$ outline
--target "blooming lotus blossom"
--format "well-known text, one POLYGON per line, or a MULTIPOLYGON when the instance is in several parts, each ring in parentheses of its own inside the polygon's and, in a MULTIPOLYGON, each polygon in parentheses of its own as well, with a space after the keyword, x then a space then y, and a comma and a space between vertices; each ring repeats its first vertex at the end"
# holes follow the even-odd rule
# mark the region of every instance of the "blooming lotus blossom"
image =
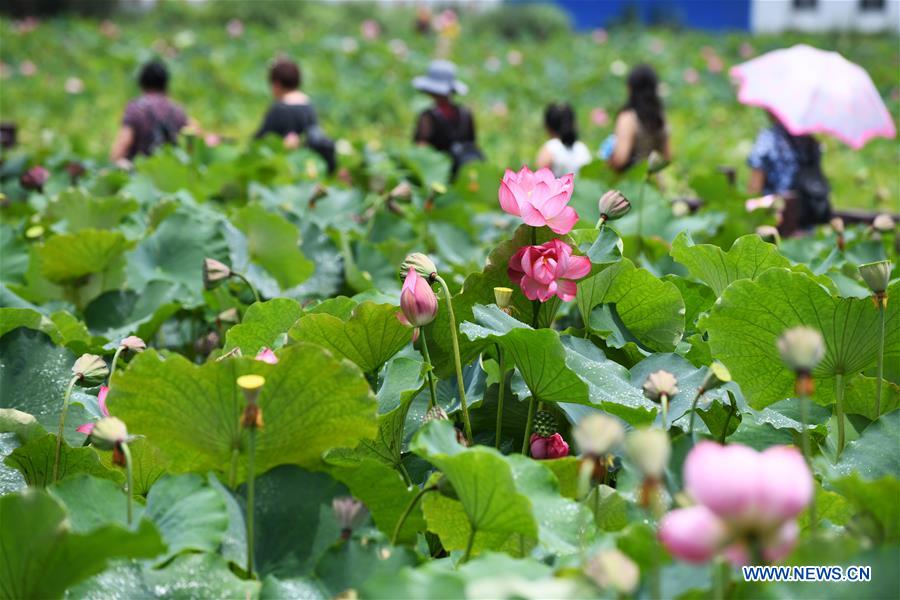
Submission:
POLYGON ((567 303, 575 298, 577 289, 575 281, 587 275, 592 267, 588 257, 572 256, 572 248, 558 239, 554 239, 542 245, 521 247, 510 260, 508 267, 508 275, 512 281, 518 285, 529 300, 538 300, 545 302, 555 295, 567 303))
POLYGON ((257 354, 254 359, 260 361, 270 364, 276 364, 280 361, 275 354, 271 349, 267 347, 263 347, 257 354))
POLYGON ((557 234, 567 234, 578 220, 578 214, 568 203, 572 196, 574 175, 570 173, 557 179, 550 170, 544 167, 533 173, 526 165, 517 173, 507 169, 501 182, 498 194, 501 207, 507 213, 521 217, 526 224, 536 227, 547 226, 557 234))
POLYGON ((20 178, 20 183, 24 189, 28 189, 41 191, 43 187, 49 179, 50 174, 48 170, 41 166, 35 166, 24 173, 20 178))
POLYGON ((375 40, 381 35, 381 27, 377 21, 368 18, 367 20, 363 21, 360 27, 362 37, 367 40, 375 40))
MULTIPOLYGON (((109 391, 109 386, 101 386, 98 396, 98 401, 99 409, 103 417, 109 417, 110 414, 105 401, 109 391)), ((96 424, 92 422, 83 424, 76 428, 77 432, 87 435, 91 435, 96 424)))
POLYGON ((414 342, 418 337, 419 328, 432 322, 436 316, 438 308, 437 298, 427 280, 420 276, 414 267, 410 266, 401 291, 400 302, 401 312, 397 313, 397 317, 403 324, 414 328, 413 337, 414 342))
POLYGON ((558 432, 546 437, 533 433, 530 439, 530 448, 532 458, 539 459, 554 459, 568 456, 569 450, 569 446, 558 432))
POLYGON ((659 538, 672 554, 686 561, 704 562, 721 553, 734 565, 746 564, 751 560, 750 549, 753 542, 760 544, 763 559, 772 562, 784 558, 792 549, 799 531, 795 519, 811 501, 814 490, 812 475, 801 453, 793 447, 775 446, 761 452, 739 444, 724 446, 708 441, 702 441, 689 453, 684 466, 685 490, 699 504, 670 512, 661 520, 659 538))
POLYGON ((242 36, 244 32, 244 25, 242 21, 238 19, 230 19, 226 25, 226 31, 230 37, 234 38, 238 38, 242 36))

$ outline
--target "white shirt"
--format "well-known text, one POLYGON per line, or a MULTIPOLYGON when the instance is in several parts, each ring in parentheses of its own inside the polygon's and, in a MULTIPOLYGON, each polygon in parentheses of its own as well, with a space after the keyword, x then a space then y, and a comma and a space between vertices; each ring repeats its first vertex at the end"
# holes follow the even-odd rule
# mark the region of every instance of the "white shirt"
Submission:
POLYGON ((590 151, 586 145, 581 141, 577 141, 570 147, 566 147, 557 137, 549 140, 544 144, 544 148, 549 152, 552 158, 551 169, 556 177, 560 177, 568 173, 572 173, 577 174, 581 167, 589 163, 592 159, 590 151))

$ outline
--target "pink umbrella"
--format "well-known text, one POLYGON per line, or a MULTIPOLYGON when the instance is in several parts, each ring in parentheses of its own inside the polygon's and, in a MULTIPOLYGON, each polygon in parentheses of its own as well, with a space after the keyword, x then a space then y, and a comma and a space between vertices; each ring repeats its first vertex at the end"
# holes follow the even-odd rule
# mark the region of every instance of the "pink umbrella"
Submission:
POLYGON ((829 133, 855 149, 859 149, 872 137, 894 138, 896 134, 893 120, 867 72, 859 66, 850 62, 836 52, 823 51, 803 44, 773 51, 731 68, 730 74, 739 83, 738 98, 742 104, 762 107, 772 112, 791 134, 829 133))

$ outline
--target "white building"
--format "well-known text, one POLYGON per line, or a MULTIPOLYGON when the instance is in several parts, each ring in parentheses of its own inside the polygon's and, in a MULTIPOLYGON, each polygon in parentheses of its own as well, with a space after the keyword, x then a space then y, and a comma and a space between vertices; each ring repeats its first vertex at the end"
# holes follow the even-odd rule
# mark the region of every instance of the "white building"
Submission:
POLYGON ((750 23, 752 31, 762 33, 775 33, 788 30, 807 31, 824 31, 847 30, 866 32, 894 31, 900 34, 900 0, 751 0, 750 23))

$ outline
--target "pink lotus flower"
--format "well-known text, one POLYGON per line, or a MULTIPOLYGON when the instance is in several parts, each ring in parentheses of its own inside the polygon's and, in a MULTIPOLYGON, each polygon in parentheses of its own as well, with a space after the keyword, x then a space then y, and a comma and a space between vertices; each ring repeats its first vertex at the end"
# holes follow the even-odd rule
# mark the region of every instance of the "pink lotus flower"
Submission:
POLYGON ((67 93, 74 95, 81 94, 79 93, 83 92, 85 87, 83 82, 80 78, 76 77, 70 77, 65 81, 64 88, 67 93))
POLYGON ((438 300, 431 287, 425 279, 419 275, 415 268, 410 267, 408 271, 401 290, 400 301, 401 312, 397 313, 397 317, 403 324, 414 328, 413 341, 418 338, 419 328, 432 322, 436 316, 438 308, 438 300))
MULTIPOLYGON (((101 386, 98 396, 98 403, 101 414, 105 417, 109 417, 110 414, 105 401, 109 391, 109 386, 101 386)), ((93 422, 83 424, 76 428, 77 432, 87 435, 91 435, 95 425, 93 422)))
POLYGON ((510 260, 508 267, 508 277, 520 287, 528 299, 545 302, 555 295, 567 302, 575 298, 577 289, 575 281, 587 275, 591 268, 590 260, 586 257, 572 255, 572 248, 556 238, 540 246, 527 246, 520 248, 510 260))
POLYGON ((773 208, 772 207, 775 203, 777 196, 770 194, 757 198, 749 199, 745 201, 745 208, 747 212, 752 212, 756 210, 773 208))
POLYGON ((26 77, 30 77, 36 74, 38 69, 35 63, 30 60, 25 60, 20 64, 19 68, 20 74, 26 77))
POLYGON ((559 433, 555 433, 548 437, 544 437, 534 432, 530 439, 530 448, 532 458, 539 459, 554 459, 568 456, 569 452, 569 446, 559 433))
POLYGON ((376 40, 380 36, 381 28, 378 22, 372 19, 368 19, 363 21, 360 28, 362 37, 367 40, 376 40))
POLYGON ((547 226, 557 234, 567 234, 578 220, 578 214, 573 208, 567 205, 572 196, 574 175, 570 173, 557 179, 547 167, 534 172, 524 165, 517 174, 507 168, 499 189, 499 202, 505 212, 522 218, 525 223, 534 227, 547 226))
POLYGON ((739 53, 742 58, 748 59, 752 58, 755 54, 755 50, 751 44, 747 42, 742 42, 739 49, 739 53))
POLYGON ((609 123, 609 117, 607 111, 603 108, 599 107, 595 108, 591 111, 591 120, 594 125, 599 127, 603 127, 609 123))
POLYGON ((258 353, 255 357, 255 360, 261 361, 270 364, 276 364, 280 361, 275 354, 271 349, 267 347, 263 347, 258 353))
POLYGON ((593 41, 598 44, 605 44, 608 40, 608 32, 602 28, 598 28, 593 31, 592 36, 593 41))
POLYGON ((700 79, 699 74, 694 68, 688 68, 683 71, 683 80, 689 85, 694 85, 698 83, 700 79))
POLYGON ((242 36, 244 32, 244 25, 242 21, 238 19, 230 19, 226 25, 226 31, 230 37, 234 38, 238 38, 242 36))
POLYGON ((724 446, 704 440, 691 450, 684 465, 685 489, 698 504, 689 508, 674 510, 665 516, 660 524, 659 537, 672 554, 686 561, 704 562, 721 553, 735 565, 745 564, 750 561, 750 539, 760 542, 763 560, 771 562, 785 557, 792 549, 798 534, 796 518, 810 502, 814 492, 812 475, 801 453, 792 447, 780 446, 772 447, 761 453, 740 444, 724 446))

